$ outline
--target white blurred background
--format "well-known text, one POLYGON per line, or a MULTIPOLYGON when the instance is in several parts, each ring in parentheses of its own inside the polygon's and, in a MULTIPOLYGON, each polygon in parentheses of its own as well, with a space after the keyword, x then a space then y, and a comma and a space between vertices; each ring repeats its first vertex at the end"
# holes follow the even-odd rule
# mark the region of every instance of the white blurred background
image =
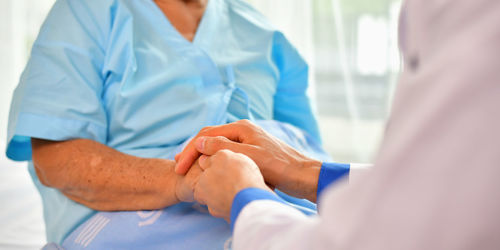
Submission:
MULTIPOLYGON (((247 0, 268 17, 295 45, 311 66, 311 83, 310 94, 319 118, 324 146, 337 162, 371 162, 378 148, 389 112, 400 66, 399 54, 397 47, 397 22, 401 0, 247 0)), ((44 232, 40 199, 30 180, 24 163, 15 163, 5 159, 5 146, 8 114, 12 93, 29 56, 30 49, 41 25, 54 0, 0 0, 0 151, 0 231, 0 249, 36 249, 44 244, 44 232)))
POLYGON ((42 206, 40 198, 28 174, 26 163, 15 163, 6 159, 5 154, 5 148, 7 133, 7 125, 9 108, 12 94, 28 58, 30 48, 38 33, 39 28, 54 1, 50 0, 0 0, 0 152, 0 249, 40 249, 45 243, 45 232, 42 214, 42 206))
POLYGON ((306 59, 311 67, 311 86, 310 95, 313 100, 319 119, 324 146, 336 161, 366 163, 371 162, 378 148, 389 112, 400 66, 397 39, 397 27, 401 0, 282 0, 248 0, 271 20, 279 29, 283 31, 306 59))

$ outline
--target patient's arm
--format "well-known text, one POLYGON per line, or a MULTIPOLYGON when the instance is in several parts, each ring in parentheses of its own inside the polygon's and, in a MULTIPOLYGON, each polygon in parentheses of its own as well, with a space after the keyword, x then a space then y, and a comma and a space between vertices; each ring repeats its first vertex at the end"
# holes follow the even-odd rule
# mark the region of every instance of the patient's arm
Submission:
MULTIPOLYGON (((174 173, 175 162, 170 160, 141 158, 125 154, 97 142, 86 139, 79 139, 64 141, 49 141, 38 139, 32 139, 33 161, 38 178, 44 185, 58 189, 67 197, 92 209, 103 211, 132 210, 145 210, 160 209, 179 202, 176 196, 176 184, 183 185, 186 181, 174 173)), ((186 193, 185 188, 181 188, 182 192, 186 193)), ((197 179, 190 176, 189 179, 197 179)))

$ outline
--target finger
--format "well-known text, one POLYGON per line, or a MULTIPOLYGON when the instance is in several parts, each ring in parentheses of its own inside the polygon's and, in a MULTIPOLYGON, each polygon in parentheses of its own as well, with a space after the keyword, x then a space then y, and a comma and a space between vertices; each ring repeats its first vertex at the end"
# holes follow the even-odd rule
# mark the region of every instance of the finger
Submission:
POLYGON ((178 174, 184 175, 189 169, 192 164, 201 154, 197 151, 195 147, 194 146, 192 147, 186 147, 186 148, 182 154, 177 158, 180 158, 176 160, 175 172, 178 174))
POLYGON ((247 150, 248 151, 254 149, 251 147, 249 147, 245 144, 240 143, 232 141, 226 138, 227 137, 218 136, 216 137, 206 137, 200 138, 196 146, 198 151, 203 154, 208 155, 213 155, 222 150, 229 150, 233 152, 245 154, 247 150))
POLYGON ((208 206, 208 210, 210 214, 214 217, 220 218, 223 217, 222 215, 212 208, 213 207, 208 206))
POLYGON ((198 161, 200 168, 204 171, 209 168, 211 164, 210 163, 210 157, 205 155, 204 155, 200 156, 200 157, 198 161))
POLYGON ((176 156, 176 165, 174 169, 177 174, 179 174, 184 175, 189 169, 196 160, 201 154, 201 153, 197 151, 195 144, 197 139, 199 138, 201 133, 203 133, 204 132, 200 132, 200 134, 193 138, 186 146, 183 151, 176 156))
POLYGON ((195 144, 196 144, 198 138, 206 136, 224 136, 230 140, 240 142, 244 142, 249 135, 251 131, 250 125, 251 123, 247 121, 241 121, 243 122, 238 122, 214 127, 200 131, 198 135, 192 139, 180 154, 179 160, 175 159, 177 163, 175 167, 175 172, 179 174, 185 174, 193 163, 201 154, 197 149, 195 144))

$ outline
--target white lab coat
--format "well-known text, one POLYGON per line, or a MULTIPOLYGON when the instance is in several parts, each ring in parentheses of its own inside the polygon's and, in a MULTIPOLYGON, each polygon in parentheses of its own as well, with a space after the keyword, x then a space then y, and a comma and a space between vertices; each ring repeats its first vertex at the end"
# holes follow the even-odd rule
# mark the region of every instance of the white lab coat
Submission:
POLYGON ((264 200, 251 202, 241 212, 235 224, 233 244, 234 249, 456 249, 500 249, 500 0, 410 0, 405 3, 402 25, 401 42, 405 63, 405 70, 401 77, 386 135, 373 169, 359 179, 351 181, 348 185, 339 184, 329 188, 319 200, 320 215, 316 217, 307 217, 295 210, 277 202, 264 200))

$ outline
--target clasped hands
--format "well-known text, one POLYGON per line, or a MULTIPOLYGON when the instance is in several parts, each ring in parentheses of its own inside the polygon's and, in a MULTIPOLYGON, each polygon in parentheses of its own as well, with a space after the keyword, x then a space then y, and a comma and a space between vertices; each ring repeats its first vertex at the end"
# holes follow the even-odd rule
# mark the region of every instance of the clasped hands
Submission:
POLYGON ((183 151, 175 157, 176 163, 175 170, 180 176, 176 186, 176 195, 180 201, 189 202, 195 201, 208 206, 209 211, 213 216, 223 218, 229 221, 230 212, 233 199, 239 191, 248 188, 259 188, 271 191, 274 187, 292 196, 303 198, 316 202, 317 181, 321 167, 321 162, 308 158, 278 139, 268 134, 264 130, 247 120, 242 120, 237 122, 225 125, 204 128, 189 143, 183 151))

